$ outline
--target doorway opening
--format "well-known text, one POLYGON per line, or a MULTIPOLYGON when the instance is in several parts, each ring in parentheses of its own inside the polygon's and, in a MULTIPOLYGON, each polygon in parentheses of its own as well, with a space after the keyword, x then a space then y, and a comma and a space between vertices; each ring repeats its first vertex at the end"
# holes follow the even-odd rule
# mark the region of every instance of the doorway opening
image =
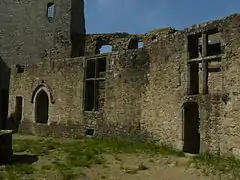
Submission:
POLYGON ((3 129, 7 128, 6 127, 8 113, 8 109, 9 95, 9 91, 7 90, 0 90, 0 130, 3 129))
POLYGON ((22 120, 23 110, 23 100, 22 96, 17 96, 15 102, 15 107, 16 119, 17 121, 21 121, 22 120))
POLYGON ((48 123, 48 119, 49 105, 49 99, 47 94, 44 90, 40 90, 36 97, 35 104, 35 119, 36 123, 44 123, 44 124, 48 123))
POLYGON ((192 154, 199 154, 200 146, 200 138, 199 127, 200 123, 199 112, 199 105, 195 102, 188 102, 183 105, 183 141, 184 139, 183 152, 184 152, 192 154))

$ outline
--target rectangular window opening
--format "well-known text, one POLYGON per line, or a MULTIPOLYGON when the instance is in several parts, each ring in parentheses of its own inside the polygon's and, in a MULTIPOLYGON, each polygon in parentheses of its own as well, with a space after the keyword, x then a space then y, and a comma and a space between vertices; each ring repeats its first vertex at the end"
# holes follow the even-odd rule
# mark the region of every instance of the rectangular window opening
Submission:
POLYGON ((214 58, 216 59, 211 59, 208 63, 208 72, 211 73, 217 72, 221 72, 221 64, 222 66, 221 62, 221 58, 214 58))
POLYGON ((189 95, 194 95, 199 94, 199 63, 197 62, 191 62, 193 63, 189 63, 190 72, 188 73, 190 73, 189 88, 189 95))
POLYGON ((47 4, 47 18, 50 20, 54 18, 55 11, 55 7, 54 2, 51 2, 47 4))
POLYGON ((86 74, 86 78, 95 78, 95 74, 96 60, 94 59, 90 59, 92 60, 87 60, 87 67, 86 74))
POLYGON ((86 129, 85 134, 85 136, 93 136, 94 134, 94 129, 86 129))
POLYGON ((90 81, 86 81, 85 84, 85 101, 84 106, 85 104, 84 109, 86 111, 93 111, 94 109, 94 95, 95 97, 94 91, 95 87, 94 89, 94 81, 90 80, 92 81, 88 80, 90 81))
POLYGON ((21 96, 17 96, 16 98, 15 107, 16 119, 19 121, 23 120, 22 119, 23 103, 23 98, 21 96))
POLYGON ((20 73, 24 73, 25 66, 23 65, 16 65, 17 73, 19 74, 20 73))
POLYGON ((99 58, 95 59, 87 60, 86 74, 85 85, 85 95, 84 110, 87 111, 98 111, 104 106, 105 96, 105 83, 106 65, 106 58, 99 58))
POLYGON ((189 36, 188 37, 188 47, 189 59, 199 58, 198 57, 200 56, 201 52, 202 45, 201 34, 199 33, 200 34, 196 34, 189 36))
POLYGON ((210 56, 217 55, 221 54, 221 35, 216 29, 215 31, 208 33, 208 37, 207 52, 207 56, 210 56))
POLYGON ((105 77, 106 71, 106 58, 99 58, 97 61, 97 77, 101 78, 104 77, 105 77))
POLYGON ((102 109, 104 107, 105 99, 105 81, 103 80, 99 80, 101 81, 97 81, 96 87, 97 93, 96 95, 97 99, 97 103, 98 109, 102 109))

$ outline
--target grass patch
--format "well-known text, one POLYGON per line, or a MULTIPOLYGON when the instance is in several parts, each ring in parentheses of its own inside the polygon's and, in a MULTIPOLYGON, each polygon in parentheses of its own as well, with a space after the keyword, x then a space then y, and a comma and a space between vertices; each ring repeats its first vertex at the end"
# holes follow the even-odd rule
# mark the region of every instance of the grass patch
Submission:
POLYGON ((31 140, 27 139, 25 140, 13 140, 14 150, 16 152, 28 152, 32 154, 35 154, 41 156, 41 155, 45 155, 49 154, 50 151, 55 149, 59 147, 60 147, 61 143, 59 143, 55 141, 52 139, 39 139, 38 141, 34 140, 31 140))
POLYGON ((24 164, 20 165, 19 164, 17 165, 8 165, 3 168, 4 171, 5 169, 6 174, 4 175, 5 179, 10 180, 18 180, 22 178, 23 176, 32 174, 36 171, 35 170, 33 166, 24 164))
MULTIPOLYGON (((30 154, 44 157, 48 157, 49 161, 47 165, 46 164, 40 167, 36 170, 35 165, 25 164, 13 165, 7 166, 3 169, 7 172, 9 179, 19 179, 19 177, 24 177, 32 174, 36 171, 47 173, 51 171, 55 172, 61 176, 63 180, 73 179, 74 177, 82 175, 80 169, 83 167, 87 168, 93 165, 98 165, 107 166, 106 161, 103 156, 105 154, 115 154, 124 153, 133 154, 144 153, 149 154, 154 156, 159 154, 168 155, 184 156, 183 152, 175 151, 173 148, 163 144, 159 146, 156 142, 135 141, 118 139, 104 138, 78 139, 66 139, 62 138, 56 139, 48 137, 47 138, 39 137, 34 138, 24 139, 13 138, 14 152, 20 152, 26 154, 30 154)), ((147 169, 146 165, 140 164, 138 168, 129 171, 129 173, 135 173, 138 171, 147 169)), ((33 175, 33 179, 35 178, 33 175)))
POLYGON ((62 177, 62 180, 70 180, 78 176, 80 174, 75 173, 74 169, 62 163, 56 162, 54 162, 54 169, 57 170, 62 177))
POLYGON ((190 163, 195 163, 196 168, 201 169, 202 169, 205 174, 207 175, 212 174, 216 174, 216 172, 218 172, 222 174, 230 174, 238 178, 240 178, 240 161, 233 157, 221 156, 217 154, 208 153, 204 153, 197 156, 193 157, 190 163))

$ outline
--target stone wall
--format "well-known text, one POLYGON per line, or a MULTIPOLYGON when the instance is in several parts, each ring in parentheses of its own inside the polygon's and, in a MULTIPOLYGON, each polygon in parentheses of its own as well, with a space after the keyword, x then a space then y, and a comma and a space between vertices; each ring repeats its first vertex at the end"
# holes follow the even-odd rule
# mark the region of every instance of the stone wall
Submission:
POLYGON ((130 136, 138 136, 140 132, 139 126, 140 120, 140 106, 139 101, 143 86, 146 82, 145 73, 148 66, 148 56, 143 49, 122 51, 105 55, 98 55, 86 57, 70 59, 52 60, 44 62, 26 65, 23 73, 18 73, 16 65, 12 69, 10 92, 10 112, 9 116, 15 112, 16 100, 16 96, 23 96, 23 115, 20 122, 13 122, 16 124, 20 123, 20 131, 36 134, 52 134, 62 136, 83 136, 87 129, 94 129, 96 135, 100 136, 105 135, 111 136, 120 134, 130 136), (105 96, 105 101, 102 108, 97 111, 83 111, 84 93, 84 70, 86 67, 85 59, 92 58, 98 58, 100 57, 106 57, 108 62, 107 67, 104 96, 105 96), (37 95, 38 89, 42 89, 48 93, 49 101, 49 120, 48 124, 40 124, 35 122, 35 95, 37 95))
POLYGON ((94 129, 95 136, 110 136, 158 139, 162 142, 169 144, 182 151, 184 144, 184 126, 184 105, 189 102, 196 102, 199 107, 199 114, 200 152, 204 152, 209 150, 224 153, 238 154, 240 142, 238 117, 239 113, 238 98, 238 81, 240 21, 239 15, 232 15, 223 19, 193 26, 187 29, 180 31, 169 28, 149 32, 144 35, 113 34, 103 35, 87 35, 86 40, 86 56, 81 58, 53 60, 27 65, 23 73, 16 73, 16 67, 12 68, 10 99, 10 110, 14 113, 14 102, 17 95, 24 96, 24 113, 20 129, 31 133, 50 134, 82 137, 87 129, 94 129), (189 79, 188 62, 188 35, 205 32, 217 28, 221 35, 221 54, 220 71, 208 72, 208 93, 203 93, 203 69, 199 67, 199 94, 188 95, 189 79), (83 111, 84 80, 86 66, 85 59, 107 57, 107 68, 105 82, 105 91, 102 91, 101 96, 105 96, 104 106, 98 111, 83 111), (31 99, 35 88, 42 84, 47 89, 49 97, 53 96, 49 109, 49 123, 44 125, 34 122, 34 97, 32 104, 31 99), (102 44, 111 44, 114 52, 97 55, 95 50, 100 40, 102 44), (131 42, 144 41, 144 47, 140 49, 128 47, 131 42))
POLYGON ((122 51, 118 53, 112 53, 109 59, 109 70, 107 75, 106 86, 106 101, 104 111, 104 125, 103 130, 104 134, 122 136, 135 138, 138 137, 146 138, 148 135, 148 133, 141 130, 141 126, 140 122, 141 116, 141 98, 142 94, 145 90, 145 88, 148 84, 147 77, 146 77, 149 67, 149 58, 147 52, 143 49, 134 50, 122 51))
POLYGON ((231 152, 236 155, 236 154, 240 155, 240 139, 239 130, 240 126, 239 121, 239 91, 240 86, 239 85, 239 71, 240 53, 239 49, 240 45, 240 15, 236 15, 224 25, 225 28, 223 29, 224 37, 226 44, 225 50, 226 54, 223 62, 224 64, 223 74, 224 74, 222 81, 223 81, 224 103, 223 105, 222 118, 220 122, 221 127, 220 142, 220 148, 223 153, 231 152))
POLYGON ((14 114, 15 110, 15 99, 17 95, 23 97, 23 116, 21 121, 23 125, 22 129, 29 131, 33 133, 38 133, 34 131, 44 131, 41 133, 52 133, 47 130, 51 128, 55 131, 61 133, 61 129, 57 130, 55 126, 60 123, 66 124, 70 122, 77 122, 81 120, 82 99, 84 71, 83 70, 83 64, 84 60, 80 58, 74 59, 66 59, 43 62, 32 64, 27 65, 22 73, 17 73, 17 67, 13 67, 12 70, 10 90, 10 114, 14 114), (35 96, 34 91, 39 89, 43 89, 48 95, 49 101, 49 120, 48 125, 39 124, 35 124, 35 96), (45 131, 43 127, 47 127, 45 131))
POLYGON ((49 20, 47 16, 47 4, 50 2, 46 0, 41 1, 33 0, 34 1, 24 0, 19 1, 13 0, 2 0, 0 8, 1 23, 0 38, 0 55, 2 58, 8 65, 26 63, 39 61, 48 58, 69 58, 71 53, 70 27, 71 22, 81 24, 81 29, 77 26, 71 26, 76 29, 74 33, 78 32, 81 34, 85 34, 85 25, 83 11, 83 5, 76 10, 81 11, 72 15, 77 15, 78 22, 71 14, 71 1, 54 0, 55 7, 54 18, 55 19, 49 20), (82 12, 83 19, 79 18, 82 12))
POLYGON ((119 33, 108 33, 104 34, 90 34, 86 35, 85 40, 85 45, 86 43, 85 50, 85 54, 88 55, 100 54, 99 50, 102 46, 107 45, 113 46, 112 47, 112 51, 118 51, 132 49, 137 49, 138 47, 138 42, 143 40, 144 35, 138 34, 119 33))
MULTIPOLYGON (((199 103, 200 119, 200 152, 204 152, 208 150, 217 151, 224 153, 229 153, 229 150, 237 149, 240 139, 236 132, 238 128, 237 117, 238 112, 237 105, 237 95, 236 90, 238 86, 236 70, 238 62, 239 32, 239 24, 235 22, 239 19, 239 15, 233 15, 223 19, 211 22, 200 24, 189 28, 183 31, 178 31, 153 40, 150 44, 146 46, 149 51, 150 63, 150 68, 148 77, 149 85, 146 92, 143 97, 142 103, 142 122, 155 139, 159 139, 164 142, 171 144, 178 149, 182 149, 183 145, 183 114, 182 106, 185 102, 192 101, 199 103), (202 88, 200 84, 200 94, 191 96, 187 95, 187 83, 188 79, 187 68, 187 35, 205 31, 217 27, 221 34, 221 42, 223 47, 222 58, 221 72, 211 72, 208 76, 208 81, 209 93, 205 95, 202 92, 202 88), (233 103, 235 107, 234 113, 232 113, 233 103), (233 100, 229 95, 234 94, 233 100), (235 26, 233 28, 233 21, 235 26)), ((199 79, 202 83, 202 72, 200 70, 199 79)))

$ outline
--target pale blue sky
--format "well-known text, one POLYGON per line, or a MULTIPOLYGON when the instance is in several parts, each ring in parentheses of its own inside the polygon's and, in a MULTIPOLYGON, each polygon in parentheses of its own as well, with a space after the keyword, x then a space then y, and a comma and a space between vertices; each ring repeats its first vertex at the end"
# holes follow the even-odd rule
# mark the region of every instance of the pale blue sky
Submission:
POLYGON ((170 26, 177 29, 183 29, 193 24, 221 18, 233 13, 240 13, 240 0, 85 0, 85 13, 87 33, 100 33, 117 32, 140 33, 144 33, 150 30, 170 26))

